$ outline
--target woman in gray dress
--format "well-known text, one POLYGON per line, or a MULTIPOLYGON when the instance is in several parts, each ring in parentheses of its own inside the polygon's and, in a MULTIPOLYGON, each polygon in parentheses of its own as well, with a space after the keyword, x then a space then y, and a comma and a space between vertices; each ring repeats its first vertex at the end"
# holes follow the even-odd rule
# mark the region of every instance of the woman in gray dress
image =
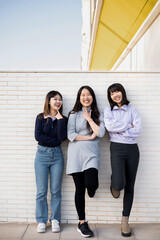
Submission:
POLYGON ((86 237, 90 237, 94 236, 93 232, 90 229, 86 221, 85 214, 85 191, 87 188, 88 196, 92 198, 95 194, 95 192, 98 187, 98 178, 99 156, 99 138, 103 137, 105 133, 105 129, 103 121, 103 117, 100 113, 98 109, 95 94, 92 88, 88 86, 82 86, 79 90, 77 96, 76 102, 73 109, 69 114, 68 129, 68 137, 69 141, 68 151, 67 174, 72 175, 75 185, 76 190, 75 193, 75 203, 79 219, 77 231, 81 233, 82 236, 86 237))

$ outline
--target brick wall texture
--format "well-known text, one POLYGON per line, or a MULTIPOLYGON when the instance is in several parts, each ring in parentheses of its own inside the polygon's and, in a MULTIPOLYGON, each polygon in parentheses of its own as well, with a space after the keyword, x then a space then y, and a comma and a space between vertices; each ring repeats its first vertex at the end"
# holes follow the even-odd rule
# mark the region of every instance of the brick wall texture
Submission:
MULTIPOLYGON (((78 89, 83 85, 90 85, 95 91, 99 108, 102 111, 108 103, 106 96, 106 91, 109 85, 115 82, 119 82, 124 85, 129 99, 134 106, 138 109, 142 117, 143 125, 143 129, 138 141, 141 154, 140 161, 135 188, 135 197, 130 219, 131 222, 160 222, 160 73, 133 73, 111 72, 56 72, 48 73, 42 72, 36 73, 26 72, 1 72, 0 75, 0 181, 0 221, 7 222, 35 222, 35 200, 36 190, 34 170, 34 160, 36 151, 37 143, 34 138, 34 128, 36 115, 43 111, 44 100, 47 92, 54 89, 59 91, 63 94, 64 115, 68 115, 68 113, 73 107, 78 89)), ((90 199, 86 193, 86 206, 87 220, 94 223, 118 223, 121 219, 123 191, 119 199, 114 199, 109 192, 111 169, 110 164, 109 141, 107 131, 105 137, 101 140, 100 147, 101 156, 100 160, 99 179, 100 185, 94 198, 90 199)), ((78 218, 76 212, 74 202, 74 185, 71 177, 66 175, 64 170, 62 189, 62 223, 76 223, 78 218)), ((66 164, 68 140, 61 144, 66 164)), ((48 193, 48 202, 50 199, 50 193, 48 193)))

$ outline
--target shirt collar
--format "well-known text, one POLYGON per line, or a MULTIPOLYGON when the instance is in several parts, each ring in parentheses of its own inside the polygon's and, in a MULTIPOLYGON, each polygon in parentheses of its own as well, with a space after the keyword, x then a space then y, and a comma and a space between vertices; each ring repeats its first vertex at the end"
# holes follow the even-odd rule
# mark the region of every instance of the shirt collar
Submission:
MULTIPOLYGON (((91 107, 87 108, 87 109, 88 113, 91 109, 91 107)), ((82 107, 82 111, 84 111, 86 109, 82 107)))
POLYGON ((55 115, 53 118, 49 115, 45 116, 47 115, 44 115, 44 119, 47 119, 48 117, 52 119, 52 121, 56 120, 56 119, 55 115))
POLYGON ((113 110, 114 109, 115 110, 123 109, 121 110, 127 111, 128 107, 127 105, 123 105, 120 109, 118 106, 114 106, 113 110))

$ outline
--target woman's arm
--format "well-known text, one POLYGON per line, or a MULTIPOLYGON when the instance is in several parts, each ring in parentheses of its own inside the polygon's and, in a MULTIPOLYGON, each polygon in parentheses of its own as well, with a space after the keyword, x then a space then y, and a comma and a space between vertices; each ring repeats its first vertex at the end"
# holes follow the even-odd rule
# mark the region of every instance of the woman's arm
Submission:
POLYGON ((133 107, 132 112, 132 128, 131 128, 127 130, 122 133, 123 136, 133 138, 137 138, 140 134, 142 126, 141 118, 137 110, 135 110, 137 109, 133 107))
POLYGON ((112 114, 112 113, 111 109, 107 107, 107 108, 104 109, 104 121, 106 129, 110 132, 115 133, 121 133, 131 128, 132 127, 131 124, 125 123, 119 120, 115 119, 114 118, 112 114))
POLYGON ((99 128, 100 128, 93 120, 91 117, 91 111, 93 110, 90 110, 89 114, 87 110, 88 109, 84 109, 83 114, 83 118, 84 116, 85 120, 87 120, 92 130, 97 137, 99 133, 99 128))
POLYGON ((105 130, 104 120, 104 116, 103 112, 101 112, 100 117, 100 121, 99 132, 98 137, 100 137, 100 138, 104 137, 106 129, 105 130))
POLYGON ((92 135, 76 135, 78 136, 74 139, 77 141, 83 141, 92 140, 96 138, 96 137, 95 133, 92 133, 92 135))
POLYGON ((72 114, 72 112, 69 117, 68 124, 68 138, 72 143, 74 140, 79 141, 83 141, 92 140, 96 137, 93 133, 91 136, 87 135, 81 135, 76 132, 76 113, 72 114))
POLYGON ((42 120, 37 117, 36 119, 35 128, 35 138, 37 141, 47 145, 53 145, 58 143, 56 142, 60 141, 56 138, 51 137, 43 134, 42 125, 42 120))
POLYGON ((67 118, 65 117, 63 118, 61 118, 57 119, 57 123, 58 133, 58 139, 61 141, 65 141, 67 138, 67 118))

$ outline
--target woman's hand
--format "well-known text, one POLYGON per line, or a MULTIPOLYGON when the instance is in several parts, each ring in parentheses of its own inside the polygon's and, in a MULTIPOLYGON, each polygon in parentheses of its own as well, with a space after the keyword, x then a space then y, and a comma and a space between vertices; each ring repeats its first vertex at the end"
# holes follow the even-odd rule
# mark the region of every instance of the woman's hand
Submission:
POLYGON ((91 109, 88 113, 87 109, 84 109, 83 114, 84 119, 88 121, 88 122, 92 120, 91 115, 91 111, 92 111, 91 109))
POLYGON ((94 140, 96 138, 96 134, 94 133, 90 134, 92 135, 77 135, 75 139, 77 141, 85 141, 94 140))
POLYGON ((97 135, 98 137, 99 131, 99 127, 94 121, 91 117, 91 113, 92 111, 91 109, 88 113, 87 109, 84 109, 83 114, 84 119, 87 120, 89 124, 92 131, 94 132, 95 136, 92 134, 91 136, 94 138, 89 140, 93 140, 97 135))
POLYGON ((94 133, 92 133, 91 137, 90 135, 90 140, 94 140, 96 138, 96 134, 94 133))
POLYGON ((57 109, 57 115, 56 113, 55 117, 57 120, 59 119, 62 119, 63 117, 57 109))

